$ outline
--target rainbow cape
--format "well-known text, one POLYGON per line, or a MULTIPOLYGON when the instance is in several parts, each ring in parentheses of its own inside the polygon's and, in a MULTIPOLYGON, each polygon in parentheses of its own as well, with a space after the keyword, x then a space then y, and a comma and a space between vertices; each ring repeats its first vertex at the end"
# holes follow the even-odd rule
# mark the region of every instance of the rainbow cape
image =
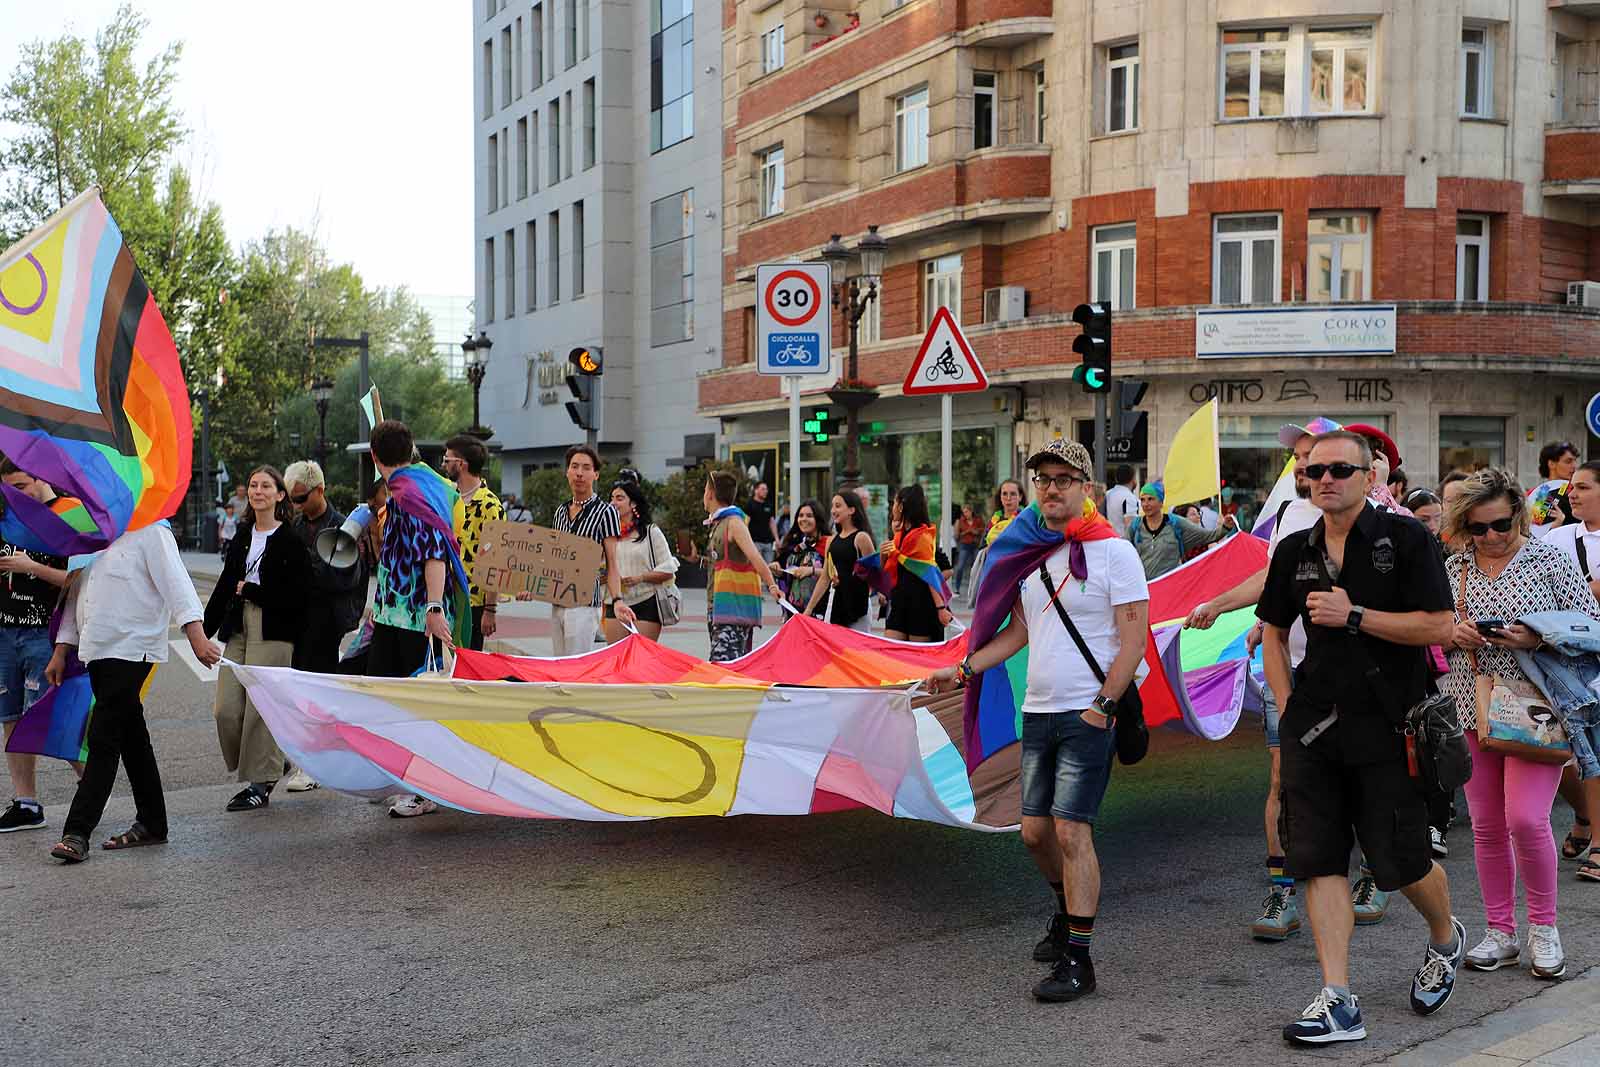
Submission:
POLYGON ((893 591, 901 568, 916 576, 942 597, 944 603, 949 604, 952 593, 936 561, 936 535, 933 525, 924 525, 903 533, 888 543, 889 547, 857 560, 854 573, 868 582, 875 592, 887 596, 893 591))
POLYGON ((460 556, 459 532, 465 521, 465 504, 453 484, 426 464, 412 463, 393 472, 386 480, 389 489, 391 506, 443 534, 450 549, 448 560, 446 596, 451 602, 454 640, 459 647, 470 643, 471 629, 469 581, 460 556))
POLYGON ((0 537, 20 547, 67 556, 99 551, 123 533, 173 515, 188 489, 192 463, 191 406, 174 341, 114 221, 91 187, 0 257, 0 451, 29 473, 50 483, 76 506, 60 508, 38 502, 8 486, 1 487, 7 507, 0 524, 0 537))

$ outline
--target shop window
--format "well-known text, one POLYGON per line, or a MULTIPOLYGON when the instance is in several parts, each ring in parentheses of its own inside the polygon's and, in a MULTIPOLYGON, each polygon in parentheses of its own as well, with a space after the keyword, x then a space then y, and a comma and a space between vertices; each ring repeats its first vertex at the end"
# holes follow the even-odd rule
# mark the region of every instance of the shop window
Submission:
MULTIPOLYGON (((1247 404, 1256 402, 1255 394, 1247 391, 1243 397, 1223 398, 1222 413, 1218 419, 1220 468, 1224 484, 1224 510, 1235 515, 1242 529, 1252 528, 1269 493, 1282 473, 1290 452, 1279 443, 1278 432, 1284 424, 1306 425, 1317 413, 1255 415, 1229 414, 1229 408, 1236 410, 1241 399, 1247 404)), ((1389 417, 1374 413, 1346 413, 1338 417, 1341 422, 1367 424, 1389 432, 1389 417)), ((1198 381, 1191 388, 1187 398, 1196 403, 1204 402, 1208 395, 1206 384, 1198 381)))
POLYGON ((1307 301, 1314 302, 1363 300, 1370 298, 1371 216, 1366 214, 1342 214, 1338 215, 1313 215, 1308 221, 1307 270, 1307 301))
POLYGON ((997 141, 996 73, 977 70, 973 75, 973 149, 978 150, 994 147, 997 141))
POLYGON ((1139 46, 1136 42, 1110 47, 1106 50, 1106 132, 1117 132, 1136 129, 1139 124, 1139 46))
POLYGON ((1506 449, 1506 421, 1505 417, 1470 415, 1441 415, 1439 421, 1439 474, 1441 478, 1452 470, 1475 471, 1491 466, 1500 467, 1504 465, 1506 449))
POLYGON ((1483 302, 1488 300, 1488 274, 1490 250, 1490 224, 1487 216, 1461 215, 1457 217, 1456 254, 1456 300, 1483 302))
POLYGON ((924 87, 895 98, 895 125, 896 171, 904 171, 925 165, 928 161, 928 89, 924 87))
POLYGON ((1213 255, 1213 301, 1218 304, 1277 303, 1280 298, 1281 217, 1275 214, 1220 216, 1215 219, 1213 255))
POLYGON ((931 325, 936 309, 942 306, 948 308, 957 323, 961 321, 962 269, 961 254, 955 253, 924 262, 924 329, 931 325))
POLYGON ((1284 114, 1289 31, 1285 28, 1275 29, 1226 30, 1222 34, 1222 91, 1221 114, 1224 119, 1270 117, 1284 114))
POLYGON ((1464 26, 1461 35, 1459 96, 1462 116, 1485 118, 1493 116, 1493 42, 1488 29, 1481 26, 1464 26))
POLYGON ((1136 224, 1129 223, 1095 228, 1093 234, 1092 289, 1094 301, 1109 302, 1114 311, 1129 310, 1135 308, 1136 224))
POLYGON ((763 218, 783 213, 784 207, 784 148, 780 145, 759 153, 759 215, 763 218))

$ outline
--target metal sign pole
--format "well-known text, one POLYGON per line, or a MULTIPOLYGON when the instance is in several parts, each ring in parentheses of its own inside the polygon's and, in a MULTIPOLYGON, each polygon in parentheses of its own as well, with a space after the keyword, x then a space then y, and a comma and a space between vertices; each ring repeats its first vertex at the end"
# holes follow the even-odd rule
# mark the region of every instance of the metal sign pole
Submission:
POLYGON ((941 491, 940 512, 938 526, 940 540, 950 558, 954 561, 955 553, 951 515, 954 502, 953 481, 953 446, 952 441, 953 395, 947 392, 941 394, 941 491))
POLYGON ((795 374, 786 377, 790 393, 789 405, 790 489, 789 496, 791 525, 797 521, 801 497, 800 481, 801 461, 800 453, 801 443, 801 378, 795 374))

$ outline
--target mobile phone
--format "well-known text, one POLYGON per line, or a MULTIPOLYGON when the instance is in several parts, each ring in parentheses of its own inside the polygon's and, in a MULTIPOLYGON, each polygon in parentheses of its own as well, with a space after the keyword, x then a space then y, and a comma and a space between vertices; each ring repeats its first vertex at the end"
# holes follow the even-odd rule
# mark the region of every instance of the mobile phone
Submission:
POLYGON ((1476 628, 1483 636, 1497 636, 1499 632, 1505 628, 1506 624, 1503 620, 1480 620, 1475 623, 1476 628))

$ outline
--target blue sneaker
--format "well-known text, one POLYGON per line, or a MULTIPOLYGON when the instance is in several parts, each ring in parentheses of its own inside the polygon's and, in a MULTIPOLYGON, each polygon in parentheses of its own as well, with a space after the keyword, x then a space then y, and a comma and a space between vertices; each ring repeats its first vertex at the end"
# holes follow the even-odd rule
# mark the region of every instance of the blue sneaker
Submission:
POLYGON ((1456 940, 1456 949, 1450 956, 1442 955, 1430 946, 1426 952, 1425 961, 1414 977, 1410 997, 1411 1008, 1419 1015, 1428 1016, 1442 1008, 1452 994, 1457 970, 1463 962, 1466 952, 1464 926, 1452 916, 1451 924, 1456 940))
POLYGON ((1283 1038, 1291 1044, 1313 1045, 1362 1040, 1367 1036, 1356 995, 1341 997, 1325 986, 1298 1019, 1283 1028, 1283 1038))

